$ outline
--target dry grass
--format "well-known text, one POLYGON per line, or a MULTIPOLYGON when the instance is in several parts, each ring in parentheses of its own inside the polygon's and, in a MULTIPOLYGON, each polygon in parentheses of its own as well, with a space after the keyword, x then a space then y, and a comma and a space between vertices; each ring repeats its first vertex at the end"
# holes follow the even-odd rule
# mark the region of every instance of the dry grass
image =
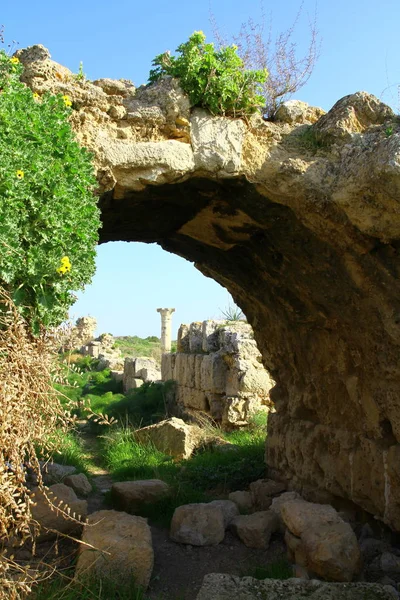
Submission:
POLYGON ((28 465, 37 474, 40 486, 42 486, 39 466, 34 447, 39 444, 50 452, 55 449, 48 447, 48 441, 54 431, 68 426, 68 415, 62 408, 52 384, 52 380, 57 364, 56 348, 58 343, 56 337, 45 332, 35 339, 4 289, 0 288, 0 537, 2 541, 0 548, 0 599, 6 598, 12 600, 23 597, 29 591, 34 575, 26 568, 19 567, 11 558, 7 549, 22 542, 35 535, 35 529, 32 525, 31 516, 31 506, 32 502, 26 482, 26 469, 28 465))

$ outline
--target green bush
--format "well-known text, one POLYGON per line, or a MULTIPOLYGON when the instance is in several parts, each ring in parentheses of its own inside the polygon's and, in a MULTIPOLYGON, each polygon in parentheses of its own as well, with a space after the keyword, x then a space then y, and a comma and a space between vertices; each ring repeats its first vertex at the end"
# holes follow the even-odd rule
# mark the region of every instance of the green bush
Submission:
POLYGON ((266 81, 268 74, 267 70, 245 70, 243 60, 237 55, 237 45, 226 46, 216 50, 213 43, 205 43, 205 34, 200 31, 192 34, 187 42, 180 45, 176 50, 181 56, 175 57, 166 52, 157 56, 152 63, 155 68, 150 71, 149 81, 154 82, 160 79, 164 74, 179 78, 181 87, 188 95, 192 106, 199 106, 207 109, 213 114, 220 114, 230 116, 242 116, 251 114, 264 105, 266 101, 258 93, 261 84, 266 81))
POLYGON ((71 291, 80 289, 90 281, 95 269, 95 251, 100 223, 99 212, 92 191, 96 183, 90 154, 77 143, 68 120, 73 104, 68 96, 34 93, 18 80, 23 69, 17 58, 10 58, 1 50, 0 55, 0 234, 0 284, 7 288, 23 316, 31 323, 34 333, 38 332, 41 325, 50 326, 59 324, 65 317, 68 309, 75 299, 71 291))

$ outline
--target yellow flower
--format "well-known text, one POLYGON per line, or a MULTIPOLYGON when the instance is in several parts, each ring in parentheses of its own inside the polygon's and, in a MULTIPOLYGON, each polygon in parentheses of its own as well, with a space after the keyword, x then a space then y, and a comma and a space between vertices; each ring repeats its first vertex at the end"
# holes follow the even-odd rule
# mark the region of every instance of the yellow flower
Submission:
POLYGON ((33 97, 35 100, 40 98, 39 94, 35 92, 34 94, 33 92, 33 97))
POLYGON ((63 256, 60 261, 61 265, 57 270, 58 273, 60 274, 64 274, 70 271, 71 269, 71 265, 70 260, 68 256, 63 256))
POLYGON ((62 98, 66 107, 70 107, 72 106, 72 102, 69 96, 67 95, 63 95, 62 98))
POLYGON ((12 64, 19 64, 20 62, 18 58, 16 57, 12 57, 10 60, 12 64))
POLYGON ((17 170, 16 173, 16 177, 21 180, 24 178, 24 172, 21 170, 17 170))

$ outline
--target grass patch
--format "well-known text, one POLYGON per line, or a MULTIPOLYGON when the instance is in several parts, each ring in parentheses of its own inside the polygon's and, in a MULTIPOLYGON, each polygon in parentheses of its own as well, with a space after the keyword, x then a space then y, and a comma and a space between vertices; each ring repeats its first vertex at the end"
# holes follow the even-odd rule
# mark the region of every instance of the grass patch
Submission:
POLYGON ((168 382, 162 383, 146 382, 139 388, 130 391, 118 401, 108 407, 107 414, 114 417, 123 422, 128 422, 133 426, 137 428, 153 424, 158 422, 166 417, 166 396, 174 382, 168 382))
POLYGON ((234 446, 230 449, 209 448, 194 455, 189 459, 177 461, 154 448, 155 446, 138 444, 134 437, 134 430, 130 428, 118 429, 110 432, 102 438, 102 452, 105 463, 115 481, 122 481, 157 478, 167 482, 172 488, 171 496, 145 509, 141 514, 160 524, 168 525, 176 506, 194 502, 206 502, 218 497, 225 496, 231 491, 246 488, 253 481, 265 476, 264 448, 265 442, 265 417, 262 417, 262 425, 254 424, 246 430, 225 434, 225 438, 234 446))
POLYGON ((121 581, 119 577, 114 579, 108 578, 91 577, 79 582, 72 579, 73 573, 66 576, 59 575, 51 579, 36 586, 33 591, 31 596, 32 600, 145 600, 143 590, 132 581, 126 582, 121 581))
POLYGON ((293 577, 293 568, 286 558, 282 558, 267 565, 257 565, 243 571, 240 576, 242 577, 249 576, 259 580, 270 579, 274 579, 285 580, 293 577))
MULTIPOLYGON (((59 464, 74 466, 79 473, 83 473, 88 476, 90 475, 89 468, 90 465, 89 460, 86 455, 81 441, 75 432, 71 431, 67 432, 59 430, 52 436, 50 441, 58 450, 52 455, 53 461, 59 464)), ((40 458, 42 454, 41 449, 39 447, 38 452, 40 458)))

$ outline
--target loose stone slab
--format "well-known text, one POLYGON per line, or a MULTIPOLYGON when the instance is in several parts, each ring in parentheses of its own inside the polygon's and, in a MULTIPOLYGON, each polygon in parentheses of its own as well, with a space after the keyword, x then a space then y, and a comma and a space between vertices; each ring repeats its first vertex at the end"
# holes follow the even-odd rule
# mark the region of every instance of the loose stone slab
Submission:
POLYGON ((225 533, 224 514, 220 507, 211 504, 201 503, 195 504, 183 505, 177 508, 174 513, 171 524, 170 536, 172 540, 181 543, 201 546, 218 544, 224 539, 225 533))
POLYGON ((112 499, 123 509, 129 512, 134 512, 139 510, 143 505, 156 502, 167 495, 170 490, 168 484, 160 480, 153 479, 143 480, 119 482, 113 484, 111 490, 112 499))
POLYGON ((316 580, 306 581, 292 578, 284 581, 280 580, 259 580, 249 577, 242 578, 224 574, 207 574, 204 578, 202 586, 196 600, 256 600, 398 600, 397 592, 390 586, 383 586, 378 584, 360 583, 328 583, 316 580))

